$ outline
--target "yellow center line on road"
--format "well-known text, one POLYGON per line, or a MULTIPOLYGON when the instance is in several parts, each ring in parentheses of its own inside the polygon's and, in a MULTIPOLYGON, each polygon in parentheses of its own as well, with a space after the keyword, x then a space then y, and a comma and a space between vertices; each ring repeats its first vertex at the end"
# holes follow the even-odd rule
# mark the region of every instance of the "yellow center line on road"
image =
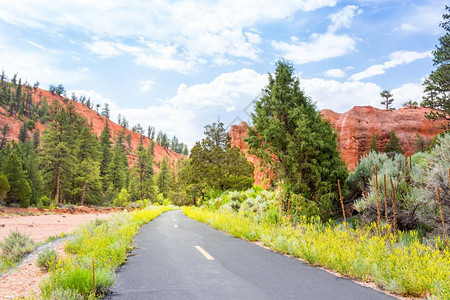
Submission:
POLYGON ((206 259, 210 260, 214 260, 214 258, 202 248, 199 246, 195 246, 196 249, 204 255, 206 259))

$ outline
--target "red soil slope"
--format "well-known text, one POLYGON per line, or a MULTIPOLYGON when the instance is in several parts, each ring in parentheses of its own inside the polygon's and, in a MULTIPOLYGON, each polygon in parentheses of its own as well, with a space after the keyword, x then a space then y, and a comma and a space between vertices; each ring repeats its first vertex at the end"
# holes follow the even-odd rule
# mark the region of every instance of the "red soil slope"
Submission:
MULTIPOLYGON (((331 110, 322 110, 321 113, 324 119, 328 120, 336 130, 338 137, 338 149, 341 153, 341 157, 346 164, 349 170, 353 170, 357 164, 361 156, 365 155, 369 150, 372 133, 376 134, 378 147, 383 150, 390 137, 390 133, 393 129, 398 138, 406 155, 412 155, 415 151, 416 134, 422 136, 426 142, 430 142, 436 135, 442 131, 440 122, 433 122, 425 118, 424 114, 432 109, 417 107, 410 107, 397 110, 387 110, 379 109, 369 106, 357 106, 344 113, 337 113, 331 110)), ((232 126, 230 131, 231 145, 239 148, 246 156, 248 160, 255 165, 255 184, 265 186, 268 184, 266 173, 260 171, 259 163, 259 159, 253 155, 249 155, 247 152, 248 147, 244 140, 247 136, 247 131, 248 125, 245 121, 240 124, 232 126)))
MULTIPOLYGON (((88 123, 92 123, 93 130, 99 137, 103 130, 106 122, 108 121, 109 126, 113 140, 115 136, 122 132, 123 127, 102 116, 97 112, 78 102, 69 100, 74 106, 77 112, 87 118, 88 123)), ((9 117, 6 111, 2 108, 0 108, 0 129, 5 123, 9 123, 10 130, 7 137, 8 141, 17 141, 19 130, 23 123, 23 121, 15 117, 9 117)), ((165 156, 173 169, 175 169, 177 161, 185 156, 177 153, 169 149, 166 149, 155 143, 154 151, 155 161, 159 163, 165 156)), ((128 157, 130 168, 136 159, 136 155, 134 153, 139 143, 141 135, 126 128, 125 132, 125 136, 132 135, 131 144, 131 148, 126 144, 129 153, 128 157)), ((37 91, 33 93, 33 101, 37 103, 46 97, 49 105, 52 103, 53 99, 57 99, 64 106, 63 98, 50 92, 45 90, 37 89, 37 91)), ((148 147, 151 140, 143 135, 143 141, 144 147, 148 147)), ((46 127, 38 122, 35 127, 41 131, 46 127)), ((155 172, 160 171, 156 165, 154 167, 155 172)), ((33 134, 29 132, 29 139, 33 134)))

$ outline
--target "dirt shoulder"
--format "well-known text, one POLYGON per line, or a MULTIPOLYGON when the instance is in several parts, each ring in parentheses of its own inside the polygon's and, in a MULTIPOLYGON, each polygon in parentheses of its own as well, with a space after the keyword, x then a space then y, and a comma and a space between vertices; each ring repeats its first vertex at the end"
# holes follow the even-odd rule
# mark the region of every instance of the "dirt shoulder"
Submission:
MULTIPOLYGON (((77 212, 71 213, 66 209, 49 210, 45 211, 40 210, 34 215, 29 215, 23 216, 16 214, 17 210, 13 212, 10 210, 0 212, 0 241, 9 235, 10 231, 18 230, 20 232, 27 235, 36 242, 44 242, 48 237, 58 235, 62 233, 69 234, 77 228, 91 220, 100 219, 107 219, 113 216, 118 210, 113 209, 91 210, 91 213, 83 213, 77 208, 77 212)), ((35 266, 36 257, 31 257, 9 272, 0 277, 0 299, 13 299, 19 297, 26 297, 32 295, 39 295, 39 283, 41 279, 48 275, 35 266)), ((58 253, 62 253, 63 244, 56 244, 55 247, 58 253)), ((30 214, 30 208, 25 211, 20 213, 24 213, 30 214)))
POLYGON ((4 239, 12 231, 16 230, 22 233, 30 236, 30 238, 37 242, 44 242, 48 237, 64 233, 69 234, 80 225, 95 219, 108 219, 112 214, 112 212, 82 213, 70 214, 72 213, 63 213, 61 211, 55 214, 45 214, 25 216, 6 214, 0 215, 0 241, 4 239))

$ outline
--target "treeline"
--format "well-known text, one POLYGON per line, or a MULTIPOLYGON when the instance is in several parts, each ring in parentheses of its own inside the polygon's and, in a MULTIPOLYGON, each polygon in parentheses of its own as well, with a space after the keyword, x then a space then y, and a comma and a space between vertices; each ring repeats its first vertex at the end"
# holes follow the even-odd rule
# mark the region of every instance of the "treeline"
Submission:
MULTIPOLYGON (((31 86, 28 82, 22 82, 22 79, 17 77, 17 73, 12 77, 10 83, 3 70, 0 76, 0 106, 4 107, 8 112, 10 116, 17 116, 20 118, 30 118, 35 122, 39 120, 42 124, 48 121, 48 101, 47 97, 42 97, 41 91, 38 94, 40 101, 35 104, 32 99, 33 93, 36 93, 40 85, 38 81, 31 86)), ((188 144, 181 143, 175 135, 170 139, 166 133, 159 131, 156 137, 156 142, 166 149, 170 149, 179 154, 189 155, 188 144)), ((110 119, 111 112, 108 103, 105 103, 101 109, 101 104, 96 104, 88 97, 82 95, 78 96, 74 93, 72 93, 70 100, 78 102, 95 111, 103 117, 110 119)), ((139 123, 129 128, 129 123, 125 117, 118 114, 118 124, 126 129, 130 129, 135 132, 146 136, 155 142, 155 127, 148 125, 147 134, 139 123)), ((49 87, 49 91, 54 94, 62 97, 63 101, 67 104, 69 100, 66 95, 66 88, 61 84, 56 85, 52 84, 49 87)), ((127 138, 131 144, 131 136, 127 138)))
MULTIPOLYGON (((125 129, 113 138, 107 121, 99 139, 93 131, 91 123, 83 116, 77 113, 71 100, 65 106, 55 99, 49 105, 45 96, 35 104, 32 100, 32 89, 38 89, 38 83, 33 87, 14 76, 10 83, 2 72, 0 87, 0 105, 6 109, 11 116, 16 116, 24 121, 20 129, 18 142, 8 142, 9 127, 7 123, 1 128, 0 137, 0 202, 26 207, 30 205, 42 206, 57 205, 63 203, 69 204, 124 205, 140 200, 162 203, 170 194, 177 182, 175 174, 165 159, 160 163, 154 162, 154 141, 150 141, 148 148, 144 147, 143 136, 135 152, 137 158, 130 170, 127 156, 130 150, 125 129), (46 125, 41 135, 35 127, 36 121, 46 125), (154 164, 161 169, 158 175, 154 174, 153 168, 154 164)), ((55 90, 62 93, 60 88, 55 90)))

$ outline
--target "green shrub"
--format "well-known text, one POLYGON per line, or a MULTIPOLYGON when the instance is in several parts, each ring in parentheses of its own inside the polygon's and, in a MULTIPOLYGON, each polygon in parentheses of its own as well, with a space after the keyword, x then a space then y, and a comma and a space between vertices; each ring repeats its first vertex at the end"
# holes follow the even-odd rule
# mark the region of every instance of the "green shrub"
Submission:
POLYGON ((36 261, 36 265, 40 268, 47 271, 53 266, 54 266, 57 261, 58 257, 56 251, 53 249, 49 249, 39 254, 36 261))
POLYGON ((24 235, 17 231, 13 231, 0 243, 0 247, 2 250, 2 255, 12 262, 17 262, 21 260, 24 256, 32 252, 35 247, 35 243, 26 235, 24 235))
POLYGON ((118 207, 123 207, 127 206, 127 202, 130 200, 130 196, 126 189, 124 188, 122 188, 120 192, 116 197, 113 202, 113 206, 118 207))
POLYGON ((38 203, 43 203, 41 204, 45 207, 49 207, 51 204, 51 199, 44 195, 40 197, 38 203))

